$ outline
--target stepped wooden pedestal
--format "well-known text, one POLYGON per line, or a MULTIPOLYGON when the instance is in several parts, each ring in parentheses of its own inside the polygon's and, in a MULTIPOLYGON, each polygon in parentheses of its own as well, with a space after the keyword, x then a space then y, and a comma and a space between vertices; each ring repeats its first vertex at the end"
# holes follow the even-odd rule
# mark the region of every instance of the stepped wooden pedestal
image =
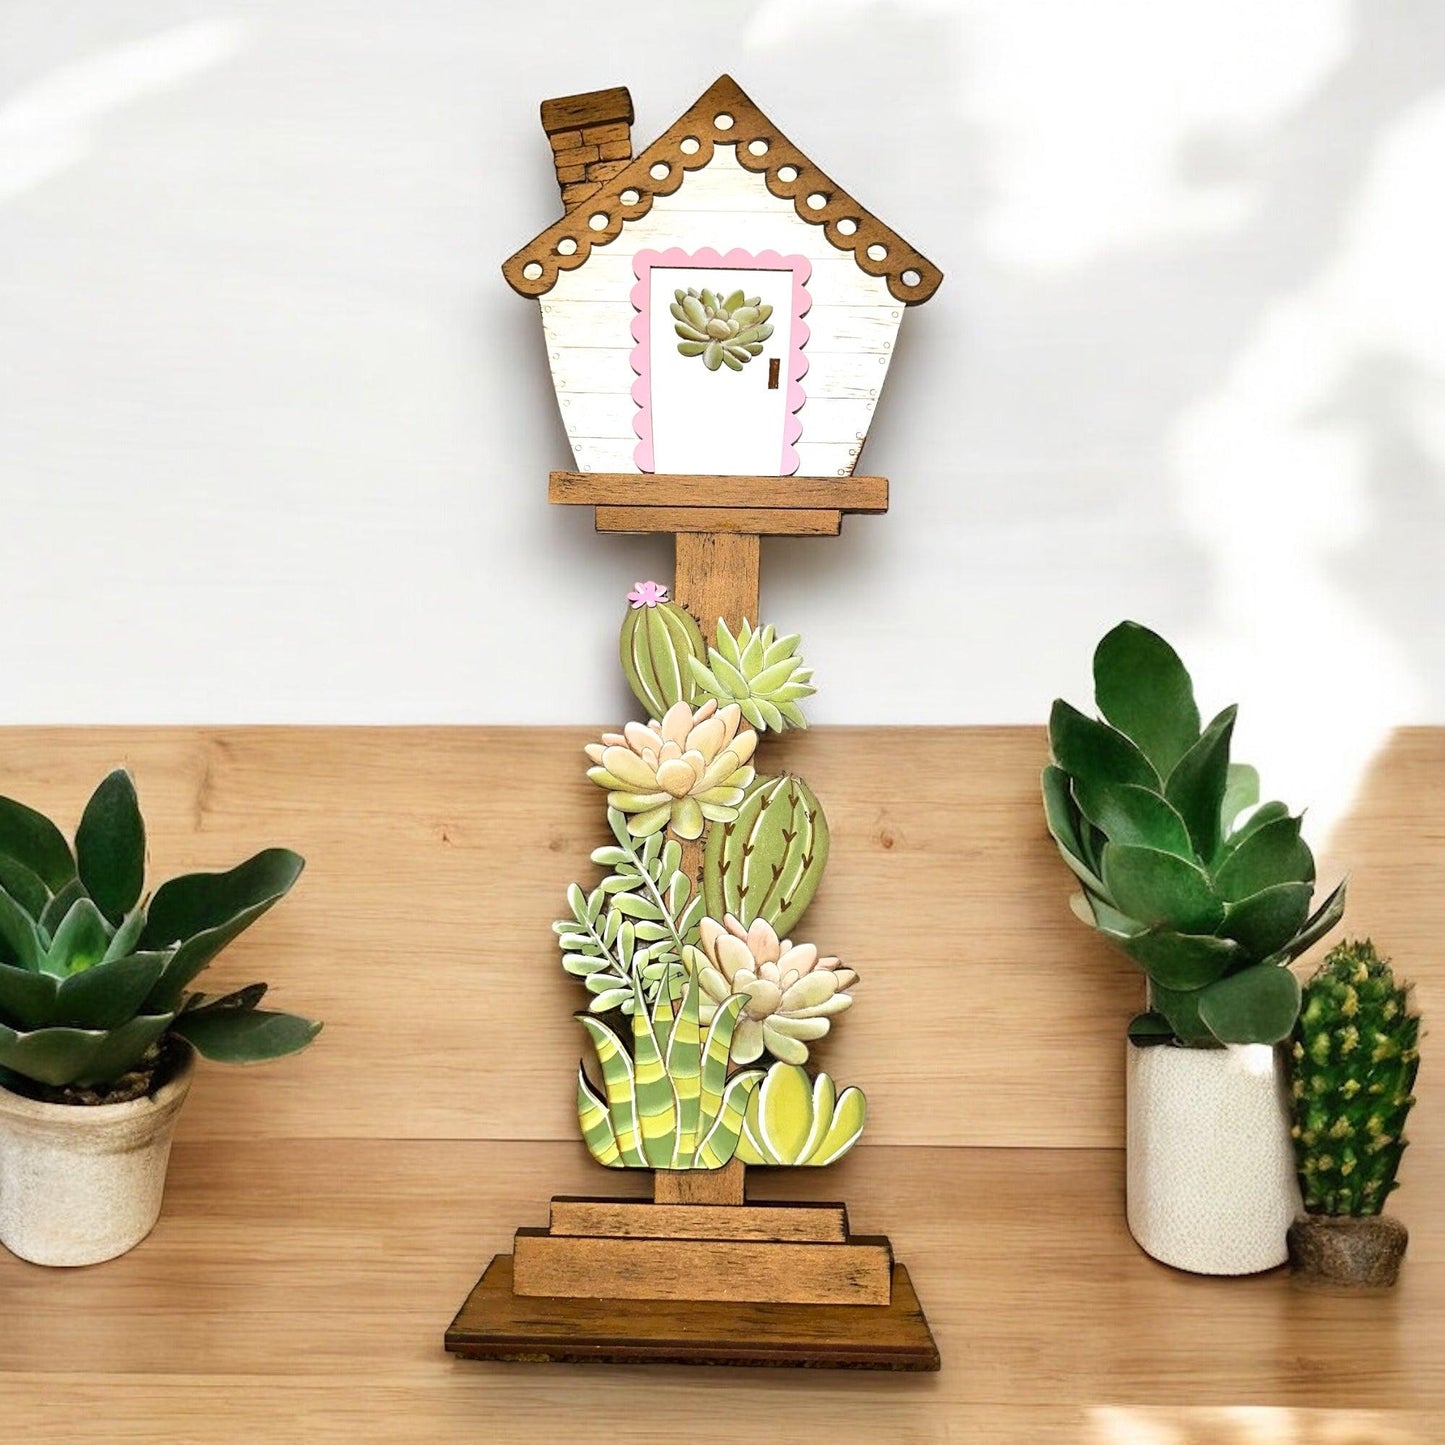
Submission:
POLYGON ((463 1357, 509 1361, 767 1365, 928 1371, 940 1368, 938 1352, 904 1266, 895 1262, 887 1238, 850 1235, 843 1204, 746 1204, 743 1166, 735 1162, 716 1172, 656 1173, 653 1201, 553 1198, 549 1229, 518 1229, 512 1254, 495 1257, 446 1333, 446 1349, 463 1357))
MULTIPOLYGON (((554 1197, 549 1229, 518 1229, 512 1254, 495 1256, 445 1335, 446 1349, 463 1357, 511 1361, 776 1365, 928 1371, 940 1369, 938 1351, 909 1279, 885 1237, 849 1235, 844 1205, 746 1204, 743 1165, 735 1161, 716 1171, 656 1171, 653 1202, 554 1197)), ((723 477, 552 472, 548 497, 553 503, 594 506, 598 532, 676 533, 674 597, 710 635, 720 617, 736 630, 744 618, 757 623, 761 536, 838 535, 843 514, 886 512, 889 484, 883 477, 723 477)), ((702 858, 701 842, 684 844, 682 869, 697 880, 702 858)))

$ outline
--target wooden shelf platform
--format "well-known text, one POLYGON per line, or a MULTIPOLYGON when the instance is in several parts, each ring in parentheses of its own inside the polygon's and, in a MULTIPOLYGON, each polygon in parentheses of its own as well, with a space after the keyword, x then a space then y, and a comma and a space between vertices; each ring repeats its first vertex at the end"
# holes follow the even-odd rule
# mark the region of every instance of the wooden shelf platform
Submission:
POLYGON ((939 1370, 939 1354, 905 1267, 894 1263, 891 1302, 882 1306, 834 1306, 710 1301, 606 1300, 518 1296, 513 1293, 513 1255, 496 1255, 444 1335, 448 1351, 469 1359, 541 1363, 673 1364, 922 1371, 939 1370))

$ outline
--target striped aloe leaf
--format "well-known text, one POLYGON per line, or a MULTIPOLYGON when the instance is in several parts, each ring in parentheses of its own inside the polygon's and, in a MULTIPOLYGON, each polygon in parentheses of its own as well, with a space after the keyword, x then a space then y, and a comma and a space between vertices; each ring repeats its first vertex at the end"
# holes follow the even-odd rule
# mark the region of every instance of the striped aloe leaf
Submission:
POLYGON ((719 1168, 731 1160, 737 1150, 748 1104, 753 1092, 764 1077, 764 1070, 752 1069, 740 1072, 727 1081, 719 1110, 697 1147, 694 1166, 709 1169, 719 1168))
POLYGON ((596 1095, 590 1086, 583 1070, 579 1064, 577 1099, 578 1116, 585 1143, 594 1159, 608 1167, 625 1167, 606 1105, 596 1095))
MULTIPOLYGON (((685 1168, 691 1166, 698 1139, 700 1112, 701 1038, 699 1024, 699 986, 696 969, 689 969, 680 1009, 667 1037, 666 1048, 666 1071, 671 1080, 677 1104, 677 1123, 672 1168, 685 1168)), ((670 1016, 671 1010, 664 989, 659 995, 654 1013, 655 1025, 665 1014, 670 1016)))
POLYGON ((640 1137, 633 1063, 621 1040, 611 1028, 588 1014, 578 1014, 578 1018, 591 1039, 603 1074, 607 1110, 617 1146, 625 1164, 646 1168, 648 1161, 640 1137))
POLYGON ((648 1164, 660 1168, 672 1167, 675 1151, 678 1116, 677 1098, 654 1026, 645 1004, 639 978, 634 970, 633 983, 636 1006, 632 1017, 633 1033, 633 1061, 637 1115, 642 1137, 642 1145, 648 1164))

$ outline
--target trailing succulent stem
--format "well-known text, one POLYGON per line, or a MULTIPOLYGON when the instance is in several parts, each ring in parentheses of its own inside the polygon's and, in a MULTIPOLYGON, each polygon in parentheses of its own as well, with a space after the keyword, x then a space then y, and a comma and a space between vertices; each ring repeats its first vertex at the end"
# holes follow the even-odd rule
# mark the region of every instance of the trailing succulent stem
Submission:
POLYGON ((1047 825, 1081 887, 1074 911, 1119 946, 1148 975, 1150 1011, 1131 1024, 1131 1036, 1141 1043, 1175 1039, 1187 1045, 1278 1042, 1289 1035, 1299 1008, 1299 985, 1287 966, 1333 928, 1343 914, 1346 884, 1340 883, 1312 913, 1316 863, 1294 817, 1282 802, 1259 803, 1259 779, 1252 768, 1229 761, 1236 708, 1228 707, 1202 728, 1189 674, 1168 642, 1137 623, 1124 622, 1107 634, 1094 653, 1094 674, 1100 718, 1090 718, 1061 699, 1055 702, 1049 727, 1053 760, 1042 776, 1047 825))
POLYGON ((321 1025, 295 1016, 257 1008, 267 988, 263 983, 218 996, 191 991, 192 982, 230 942, 289 892, 304 862, 288 849, 267 849, 228 872, 190 874, 170 880, 144 898, 145 831, 132 779, 121 769, 104 778, 87 805, 72 847, 49 819, 12 799, 0 798, 0 1074, 52 1089, 99 1089, 154 1062, 166 1034, 183 1036, 207 1059, 247 1063, 292 1053, 309 1043, 321 1025))
POLYGON ((1303 1200, 1308 1213, 1338 1216, 1377 1216, 1393 1189, 1406 1141, 1404 1134, 1419 1062, 1419 1017, 1410 1008, 1410 986, 1397 984, 1388 959, 1381 958, 1370 940, 1338 944, 1305 986, 1292 1044, 1292 1131, 1303 1200))

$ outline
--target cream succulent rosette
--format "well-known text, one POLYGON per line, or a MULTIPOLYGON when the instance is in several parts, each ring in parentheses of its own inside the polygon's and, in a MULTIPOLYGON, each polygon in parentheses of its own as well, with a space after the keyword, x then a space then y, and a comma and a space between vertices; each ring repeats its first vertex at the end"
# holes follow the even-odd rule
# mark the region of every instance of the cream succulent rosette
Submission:
POLYGON ((737 807, 755 776, 749 763, 757 743, 756 731, 742 725, 741 709, 735 704, 720 708, 713 698, 695 711, 684 701, 671 707, 660 721, 628 722, 622 734, 604 734, 600 743, 589 744, 585 751, 594 764, 587 776, 609 792, 608 804, 628 815, 628 832, 635 837, 647 837, 669 826, 676 837, 689 840, 700 837, 706 822, 731 822, 737 817, 737 807))
POLYGON ((693 950, 695 966, 699 951, 700 1019, 705 1025, 733 995, 744 994, 747 1000, 732 1037, 731 1058, 737 1065, 755 1062, 765 1051, 781 1062, 801 1066, 809 1057, 808 1045, 829 1033, 831 1018, 849 1008, 853 999, 848 991, 859 982, 859 975, 834 957, 821 957, 815 944, 780 939, 772 924, 760 918, 746 928, 729 913, 721 922, 705 917, 699 923, 699 949, 693 950))
POLYGON ((670 310, 676 322, 675 331, 680 339, 677 349, 684 356, 700 356, 708 370, 716 371, 723 365, 734 371, 741 371, 746 363, 763 351, 763 344, 774 332, 769 320, 773 307, 761 304, 761 297, 746 297, 740 289, 722 298, 707 288, 676 290, 670 310))

